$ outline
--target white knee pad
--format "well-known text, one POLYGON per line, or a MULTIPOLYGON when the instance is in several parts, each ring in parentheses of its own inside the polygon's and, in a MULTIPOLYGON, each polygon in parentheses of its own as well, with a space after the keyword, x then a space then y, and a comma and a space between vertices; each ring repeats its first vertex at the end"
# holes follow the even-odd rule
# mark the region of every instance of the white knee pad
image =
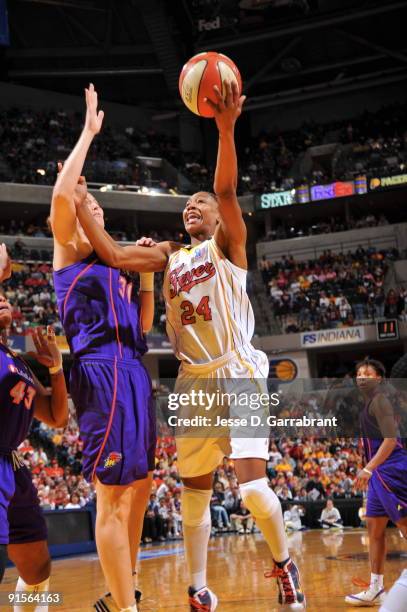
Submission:
POLYGON ((266 477, 248 482, 240 485, 240 490, 243 501, 254 517, 260 519, 266 519, 272 516, 277 510, 281 509, 281 505, 279 499, 269 486, 266 477))
POLYGON ((182 518, 184 526, 197 527, 211 523, 210 506, 210 501, 212 494, 212 490, 202 490, 183 487, 181 498, 182 518))

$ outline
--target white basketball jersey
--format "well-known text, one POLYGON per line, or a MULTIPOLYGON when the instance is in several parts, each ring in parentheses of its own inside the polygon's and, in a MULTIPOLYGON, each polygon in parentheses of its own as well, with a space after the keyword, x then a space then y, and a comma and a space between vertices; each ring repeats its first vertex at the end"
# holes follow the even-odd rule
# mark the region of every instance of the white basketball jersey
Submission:
POLYGON ((250 345, 254 330, 254 314, 246 290, 247 271, 234 265, 226 258, 213 238, 193 247, 183 248, 171 255, 165 273, 163 291, 166 303, 167 332, 177 358, 188 363, 195 364, 207 363, 237 349, 243 356, 256 350, 250 345))

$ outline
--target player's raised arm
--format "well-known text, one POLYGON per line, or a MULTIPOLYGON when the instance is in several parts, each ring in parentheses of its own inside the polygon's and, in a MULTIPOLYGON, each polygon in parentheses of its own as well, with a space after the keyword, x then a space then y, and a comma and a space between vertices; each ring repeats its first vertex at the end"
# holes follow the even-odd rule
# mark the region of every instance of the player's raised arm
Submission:
POLYGON ((230 260, 237 265, 243 267, 247 267, 246 250, 246 242, 247 232, 242 213, 236 194, 238 173, 237 157, 234 136, 235 124, 242 111, 242 107, 246 96, 240 96, 236 83, 224 82, 226 93, 224 100, 219 89, 215 86, 215 91, 217 98, 217 104, 212 103, 209 99, 207 103, 214 109, 216 123, 219 133, 218 153, 214 184, 214 189, 219 205, 219 212, 221 221, 215 233, 215 238, 221 249, 225 251, 230 260))
POLYGON ((89 89, 85 89, 86 103, 87 110, 84 128, 77 143, 63 166, 58 164, 59 174, 53 192, 50 217, 53 233, 56 241, 62 245, 66 245, 72 238, 77 228, 74 200, 75 196, 85 189, 81 180, 82 171, 89 148, 94 138, 101 130, 104 115, 103 111, 98 111, 98 95, 91 83, 89 89))
POLYGON ((108 265, 115 268, 136 272, 154 272, 163 271, 167 264, 169 255, 176 250, 178 250, 181 245, 171 242, 161 242, 151 248, 146 248, 142 246, 130 246, 122 247, 112 239, 109 235, 95 220, 84 199, 77 203, 77 217, 87 237, 101 260, 108 265))

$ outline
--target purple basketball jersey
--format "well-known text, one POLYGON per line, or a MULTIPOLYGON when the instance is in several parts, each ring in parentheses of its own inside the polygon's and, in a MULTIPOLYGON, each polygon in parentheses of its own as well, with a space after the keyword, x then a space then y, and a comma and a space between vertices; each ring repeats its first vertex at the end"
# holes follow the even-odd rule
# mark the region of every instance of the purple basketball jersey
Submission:
POLYGON ((54 284, 60 316, 72 354, 76 357, 95 354, 111 358, 126 359, 138 358, 146 352, 147 346, 140 327, 140 306, 138 296, 130 279, 120 271, 105 265, 93 254, 86 259, 54 272, 54 284))
MULTIPOLYGON (((381 517, 386 516, 396 523, 402 518, 407 516, 407 452, 404 448, 399 437, 395 448, 386 460, 374 470, 368 484, 366 516, 371 517, 381 517)), ((369 413, 369 408, 375 396, 372 397, 366 403, 361 415, 361 427, 363 435, 363 441, 366 457, 368 461, 375 456, 384 439, 378 423, 376 417, 369 413)))
POLYGON ((0 452, 8 453, 17 448, 27 436, 33 418, 34 398, 36 393, 34 381, 30 370, 23 360, 10 351, 7 347, 0 343, 0 452))
MULTIPOLYGON (((368 461, 376 454, 384 439, 378 423, 376 417, 369 412, 369 409, 373 400, 375 399, 376 395, 375 395, 366 402, 361 415, 361 429, 363 437, 363 442, 365 454, 368 461)), ((404 448, 401 439, 398 437, 396 446, 392 453, 387 460, 400 458, 407 459, 407 452, 404 448)))
POLYGON ((30 473, 26 467, 13 468, 12 452, 24 441, 28 434, 33 417, 36 391, 32 374, 25 362, 0 342, 0 544, 31 542, 46 539, 47 533, 44 519, 40 508, 36 491, 32 483, 30 473))

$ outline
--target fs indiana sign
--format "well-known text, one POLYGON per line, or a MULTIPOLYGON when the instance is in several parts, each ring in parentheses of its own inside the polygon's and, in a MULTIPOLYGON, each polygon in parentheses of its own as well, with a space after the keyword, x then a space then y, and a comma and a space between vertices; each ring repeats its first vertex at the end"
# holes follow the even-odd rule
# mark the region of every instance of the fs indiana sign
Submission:
POLYGON ((349 344, 363 342, 365 339, 365 328, 362 326, 355 326, 351 327, 305 332, 301 334, 301 347, 308 348, 315 348, 328 346, 332 346, 340 344, 349 344))

